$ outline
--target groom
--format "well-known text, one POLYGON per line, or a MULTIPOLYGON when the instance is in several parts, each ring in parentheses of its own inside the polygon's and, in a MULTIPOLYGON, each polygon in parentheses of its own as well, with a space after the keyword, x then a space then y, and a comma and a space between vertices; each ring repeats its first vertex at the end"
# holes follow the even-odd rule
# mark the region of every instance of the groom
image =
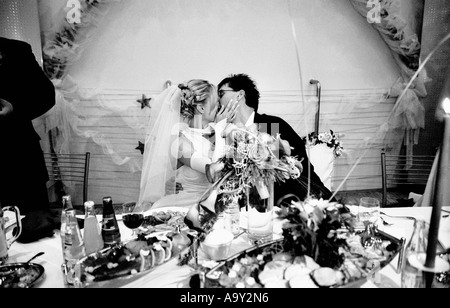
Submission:
POLYGON ((325 186, 317 174, 315 173, 313 165, 309 163, 304 141, 301 138, 287 122, 279 117, 265 114, 259 114, 258 110, 260 94, 254 81, 247 74, 232 74, 221 81, 218 85, 218 92, 220 104, 225 107, 232 101, 240 103, 233 123, 238 124, 243 124, 247 127, 255 123, 259 125, 259 131, 267 133, 275 136, 279 133, 281 139, 288 141, 292 149, 291 156, 295 156, 302 161, 303 170, 300 179, 288 179, 283 183, 277 183, 275 187, 275 205, 279 205, 284 202, 304 200, 307 196, 308 190, 308 177, 310 177, 310 196, 318 198, 329 199, 332 194, 325 186))

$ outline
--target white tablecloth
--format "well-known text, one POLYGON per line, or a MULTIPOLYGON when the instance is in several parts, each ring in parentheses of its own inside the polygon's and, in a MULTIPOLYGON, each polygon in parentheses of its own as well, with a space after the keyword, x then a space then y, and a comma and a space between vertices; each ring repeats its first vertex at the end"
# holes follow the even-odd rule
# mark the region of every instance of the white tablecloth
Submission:
MULTIPOLYGON (((36 287, 41 288, 66 288, 61 270, 62 258, 62 247, 58 230, 53 237, 42 239, 34 243, 24 244, 16 242, 12 246, 9 251, 9 259, 8 263, 21 262, 25 262, 35 254, 41 251, 46 253, 33 261, 45 267, 45 276, 36 287)), ((178 259, 173 259, 156 268, 144 276, 125 285, 124 287, 159 288, 189 287, 189 278, 194 271, 191 267, 177 265, 178 259)), ((397 256, 391 263, 379 272, 379 283, 375 284, 370 280, 361 285, 362 288, 381 287, 400 287, 400 275, 395 272, 397 264, 397 256)), ((409 220, 385 217, 385 221, 394 224, 390 226, 380 226, 380 229, 398 238, 404 237, 408 240, 411 235, 413 227, 413 222, 409 220)), ((431 207, 409 207, 407 208, 383 208, 382 211, 389 215, 395 215, 402 216, 406 215, 429 221, 431 214, 431 207)), ((445 247, 450 247, 450 218, 447 213, 442 211, 439 234, 439 239, 445 247)), ((251 246, 244 235, 234 239, 230 253, 230 256, 251 246)), ((119 224, 121 231, 123 241, 130 237, 131 231, 124 226, 120 220, 119 224)), ((205 258, 203 252, 199 249, 199 259, 205 258)), ((447 206, 442 208, 450 211, 450 206, 447 206)), ((274 231, 279 230, 279 226, 275 225, 274 231)))

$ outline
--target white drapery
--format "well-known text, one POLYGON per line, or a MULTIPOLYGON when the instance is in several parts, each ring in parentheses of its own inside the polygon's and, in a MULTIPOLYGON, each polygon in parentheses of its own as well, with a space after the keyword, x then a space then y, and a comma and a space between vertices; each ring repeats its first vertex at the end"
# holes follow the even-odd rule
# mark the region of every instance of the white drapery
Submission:
POLYGON ((420 99, 428 95, 425 86, 425 82, 429 81, 424 68, 406 90, 406 87, 418 68, 420 63, 420 56, 421 46, 419 38, 422 26, 423 6, 423 1, 378 0, 374 1, 360 0, 349 0, 358 13, 365 17, 380 34, 383 40, 388 46, 392 53, 394 59, 399 68, 401 76, 393 86, 388 95, 398 98, 385 128, 389 130, 401 128, 405 130, 405 136, 404 140, 408 157, 412 157, 413 151, 413 145, 418 143, 419 131, 425 127, 425 110, 420 99))

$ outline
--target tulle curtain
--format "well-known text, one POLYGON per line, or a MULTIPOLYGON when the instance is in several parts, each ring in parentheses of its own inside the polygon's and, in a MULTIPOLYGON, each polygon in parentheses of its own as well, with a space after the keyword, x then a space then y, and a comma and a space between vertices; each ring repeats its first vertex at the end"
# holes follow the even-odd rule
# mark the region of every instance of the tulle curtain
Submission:
POLYGON ((102 16, 106 14, 109 4, 120 0, 86 1, 69 1, 65 9, 65 14, 60 14, 66 18, 62 21, 61 29, 56 33, 48 35, 43 44, 43 53, 44 71, 55 86, 56 92, 56 106, 40 120, 41 121, 46 133, 50 132, 50 140, 51 150, 57 153, 70 153, 69 142, 71 132, 76 130, 76 112, 74 112, 74 107, 80 100, 77 86, 68 74, 68 70, 77 60, 81 55, 85 47, 102 16))
POLYGON ((419 132, 425 125, 425 111, 421 99, 427 95, 425 84, 429 80, 424 69, 418 74, 409 87, 405 89, 411 79, 415 75, 420 64, 420 55, 421 47, 420 40, 422 25, 424 4, 422 0, 418 1, 384 0, 369 1, 365 0, 349 0, 358 13, 367 19, 378 32, 391 51, 394 59, 400 70, 400 77, 390 90, 389 95, 397 99, 390 117, 386 123, 388 130, 397 129, 404 129, 407 155, 411 156, 413 145, 418 143, 419 132))

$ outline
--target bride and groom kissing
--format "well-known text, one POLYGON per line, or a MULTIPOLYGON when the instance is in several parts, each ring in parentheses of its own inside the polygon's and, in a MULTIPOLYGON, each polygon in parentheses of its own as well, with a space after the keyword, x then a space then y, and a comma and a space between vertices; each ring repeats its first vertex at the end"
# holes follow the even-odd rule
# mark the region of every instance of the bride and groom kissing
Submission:
POLYGON ((217 162, 224 152, 227 126, 233 125, 249 127, 256 124, 259 131, 276 136, 288 142, 291 149, 291 156, 297 157, 302 165, 300 178, 275 183, 274 192, 275 205, 285 202, 304 200, 308 196, 326 199, 330 198, 332 194, 324 185, 309 162, 304 142, 301 138, 287 122, 279 117, 258 113, 260 93, 254 81, 247 74, 232 74, 224 79, 216 86, 205 80, 193 79, 184 84, 169 87, 153 100, 152 115, 147 131, 141 178, 139 203, 144 205, 146 209, 173 206, 190 208, 198 203, 203 194, 212 186, 211 180, 215 174, 208 174, 213 168, 222 167, 217 162))

